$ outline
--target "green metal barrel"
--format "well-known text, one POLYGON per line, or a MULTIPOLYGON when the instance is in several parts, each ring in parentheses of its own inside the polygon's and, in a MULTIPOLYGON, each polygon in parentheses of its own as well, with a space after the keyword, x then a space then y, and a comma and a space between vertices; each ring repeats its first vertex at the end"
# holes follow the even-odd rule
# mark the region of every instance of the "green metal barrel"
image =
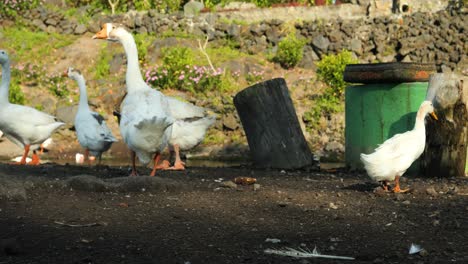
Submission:
MULTIPOLYGON (((345 91, 345 157, 346 165, 353 169, 362 169, 363 165, 359 158, 361 153, 370 154, 379 145, 396 134, 412 130, 414 126, 417 111, 420 105, 425 99, 428 86, 427 78, 429 74, 418 72, 414 76, 427 76, 422 78, 411 80, 411 74, 408 63, 403 65, 396 63, 376 66, 372 65, 357 66, 362 72, 354 70, 352 66, 345 71, 345 81, 352 82, 361 82, 362 84, 348 86, 345 91), (388 71, 389 67, 405 73, 399 74, 394 71, 388 71), (404 79, 395 78, 395 76, 404 76, 404 79), (383 75, 378 72, 383 68, 387 71, 381 71, 383 75), (366 78, 371 81, 366 83, 366 78), (369 69, 376 71, 372 73, 369 69)), ((419 162, 415 161, 407 173, 417 173, 419 169, 419 162)))

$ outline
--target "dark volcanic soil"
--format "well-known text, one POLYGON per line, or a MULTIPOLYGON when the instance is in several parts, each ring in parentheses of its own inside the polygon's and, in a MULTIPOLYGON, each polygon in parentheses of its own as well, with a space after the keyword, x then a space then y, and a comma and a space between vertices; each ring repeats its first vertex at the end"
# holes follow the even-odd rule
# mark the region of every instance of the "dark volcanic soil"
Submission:
POLYGON ((47 164, 36 167, 23 167, 1 164, 0 169, 0 263, 222 263, 468 263, 468 179, 432 179, 412 178, 402 184, 414 188, 409 194, 374 193, 375 184, 369 183, 367 176, 346 172, 287 172, 260 170, 245 167, 223 168, 191 168, 183 172, 160 172, 158 177, 125 177, 128 173, 127 168, 93 168, 47 164), (285 247, 314 249, 315 245, 322 254, 356 257, 355 261, 316 259, 301 259, 265 254, 264 250, 270 248, 279 249, 285 247), (259 185, 237 186, 230 181, 239 176, 255 177, 259 185), (425 250, 417 254, 407 254, 411 243, 420 244, 425 250), (266 239, 279 239, 280 243, 273 243, 266 239), (96 176, 77 176, 83 174, 96 176))

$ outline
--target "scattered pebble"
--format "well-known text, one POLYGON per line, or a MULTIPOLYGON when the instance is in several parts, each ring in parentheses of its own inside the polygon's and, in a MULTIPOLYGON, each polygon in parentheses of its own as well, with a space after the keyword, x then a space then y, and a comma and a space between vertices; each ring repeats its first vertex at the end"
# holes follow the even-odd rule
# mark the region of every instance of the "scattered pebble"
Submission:
POLYGON ((253 190, 256 191, 258 191, 261 187, 261 185, 259 184, 254 184, 253 186, 253 190))
POLYGON ((419 252, 419 255, 424 257, 429 255, 429 252, 427 250, 423 249, 419 252))
POLYGON ((221 182, 220 186, 223 187, 228 188, 235 189, 237 188, 237 184, 231 181, 223 181, 225 182, 221 182))
POLYGON ((338 209, 338 205, 337 207, 334 203, 329 203, 329 208, 337 210, 335 209, 338 209))

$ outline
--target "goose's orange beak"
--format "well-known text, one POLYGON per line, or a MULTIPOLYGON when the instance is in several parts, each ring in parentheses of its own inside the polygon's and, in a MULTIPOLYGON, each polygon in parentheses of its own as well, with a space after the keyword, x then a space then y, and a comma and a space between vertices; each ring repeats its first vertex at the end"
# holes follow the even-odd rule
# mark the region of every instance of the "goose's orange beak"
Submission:
POLYGON ((438 118, 436 114, 434 113, 436 112, 431 112, 430 114, 432 118, 435 118, 433 119, 438 120, 438 118))
POLYGON ((96 39, 106 39, 108 38, 107 31, 107 24, 104 24, 102 27, 101 31, 98 32, 91 38, 96 39))

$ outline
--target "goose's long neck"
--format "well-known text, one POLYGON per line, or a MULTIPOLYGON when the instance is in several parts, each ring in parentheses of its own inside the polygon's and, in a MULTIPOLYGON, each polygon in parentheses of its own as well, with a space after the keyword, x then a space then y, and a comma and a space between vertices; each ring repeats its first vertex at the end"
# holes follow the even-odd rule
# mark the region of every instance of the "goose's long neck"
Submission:
POLYGON ((3 105, 9 103, 9 87, 11 76, 10 63, 11 62, 7 61, 2 64, 2 78, 0 86, 0 104, 3 105))
POLYGON ((119 39, 125 50, 127 58, 127 64, 126 81, 127 91, 130 92, 133 90, 138 90, 138 89, 146 87, 146 84, 143 79, 140 69, 139 64, 137 47, 133 37, 129 32, 120 37, 119 39))
POLYGON ((84 109, 89 110, 89 109, 86 86, 85 81, 83 76, 79 75, 75 79, 79 87, 80 92, 79 105, 79 109, 84 109))
POLYGON ((416 129, 425 131, 425 116, 426 116, 425 112, 420 109, 417 113, 416 118, 414 129, 415 131, 416 129))

